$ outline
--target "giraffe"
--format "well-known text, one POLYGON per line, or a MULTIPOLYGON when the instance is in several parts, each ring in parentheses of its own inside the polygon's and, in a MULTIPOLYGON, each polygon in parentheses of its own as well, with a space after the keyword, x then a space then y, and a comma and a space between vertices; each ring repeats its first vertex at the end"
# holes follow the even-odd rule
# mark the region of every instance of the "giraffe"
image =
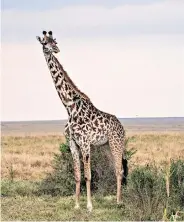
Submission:
POLYGON ((115 116, 97 109, 86 94, 82 92, 78 89, 53 53, 57 53, 60 52, 55 38, 53 40, 52 31, 47 32, 43 30, 43 38, 37 36, 37 40, 41 43, 44 55, 54 83, 57 92, 68 113, 68 120, 65 129, 65 135, 68 139, 71 153, 73 158, 74 174, 76 184, 75 207, 76 209, 80 207, 79 204, 80 189, 81 175, 79 153, 81 151, 84 168, 84 173, 86 182, 87 194, 87 207, 88 211, 92 212, 91 187, 90 189, 91 181, 91 176, 90 153, 91 147, 97 147, 108 143, 109 144, 113 159, 117 181, 117 203, 120 203, 122 198, 122 178, 124 182, 128 173, 127 161, 125 157, 125 131, 120 121, 115 116))

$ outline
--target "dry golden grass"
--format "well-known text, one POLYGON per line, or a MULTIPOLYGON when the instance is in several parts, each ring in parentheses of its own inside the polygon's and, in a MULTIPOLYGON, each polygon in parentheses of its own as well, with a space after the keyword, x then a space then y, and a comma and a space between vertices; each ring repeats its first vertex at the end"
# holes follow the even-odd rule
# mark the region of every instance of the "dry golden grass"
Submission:
POLYGON ((39 179, 43 178, 46 173, 52 171, 52 161, 54 153, 59 152, 59 144, 64 141, 64 137, 57 135, 52 135, 48 136, 2 136, 2 169, 1 174, 2 172, 2 178, 10 178, 10 171, 12 170, 14 174, 15 179, 21 179, 19 180, 25 179, 32 180, 39 179))
POLYGON ((161 164, 167 163, 171 159, 176 159, 180 158, 184 159, 184 133, 182 132, 173 132, 161 133, 151 132, 149 133, 130 134, 127 136, 131 137, 131 139, 128 145, 128 149, 132 148, 133 147, 137 150, 136 154, 132 157, 131 162, 132 163, 140 165, 148 164, 153 161, 156 165, 161 164))
MULTIPOLYGON (((29 180, 38 180, 43 178, 47 172, 52 172, 52 162, 54 154, 59 152, 59 146, 64 140, 64 136, 54 135, 41 135, 35 136, 2 136, 2 167, 1 174, 2 178, 9 178, 12 171, 14 178, 20 180, 24 179, 29 180)), ((154 161, 159 164, 163 162, 168 160, 168 156, 174 159, 179 157, 184 159, 184 133, 171 133, 173 132, 165 133, 154 133, 132 133, 127 135, 127 137, 131 137, 130 141, 128 145, 128 149, 134 147, 137 149, 137 153, 132 157, 131 163, 139 164, 139 165, 148 163, 154 161)))

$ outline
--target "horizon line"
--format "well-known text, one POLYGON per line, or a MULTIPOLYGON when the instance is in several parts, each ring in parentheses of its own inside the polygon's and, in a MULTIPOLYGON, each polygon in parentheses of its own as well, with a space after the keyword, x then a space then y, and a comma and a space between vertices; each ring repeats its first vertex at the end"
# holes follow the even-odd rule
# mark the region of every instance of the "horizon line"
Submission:
MULTIPOLYGON (((48 121, 46 122, 51 121, 67 121, 67 117, 66 119, 49 119, 45 120, 47 119, 43 120, 1 120, 1 123, 10 122, 44 122, 48 121)), ((169 116, 161 117, 141 117, 138 116, 134 117, 116 117, 119 119, 154 119, 169 118, 184 118, 184 116, 173 116, 167 117, 169 116)))

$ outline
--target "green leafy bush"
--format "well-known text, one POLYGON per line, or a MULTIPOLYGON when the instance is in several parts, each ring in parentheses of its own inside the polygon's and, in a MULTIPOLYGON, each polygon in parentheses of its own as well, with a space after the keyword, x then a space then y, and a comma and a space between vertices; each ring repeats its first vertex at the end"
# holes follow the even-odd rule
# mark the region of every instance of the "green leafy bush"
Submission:
POLYGON ((171 173, 170 179, 171 189, 171 194, 173 194, 179 197, 178 202, 179 200, 179 204, 183 205, 184 208, 184 161, 180 160, 174 161, 172 159, 170 171, 171 173))
POLYGON ((53 164, 54 171, 53 172, 48 174, 48 175, 42 182, 39 188, 39 194, 45 194, 55 196, 59 195, 64 196, 66 196, 74 194, 75 190, 75 183, 73 171, 73 166, 72 157, 70 152, 68 152, 67 147, 68 146, 64 145, 60 147, 61 153, 62 154, 55 154, 53 164))
POLYGON ((138 167, 131 172, 128 179, 128 184, 127 188, 125 192, 124 202, 127 213, 131 219, 132 220, 158 220, 163 217, 162 216, 166 202, 166 190, 165 181, 163 175, 155 166, 151 165, 147 165, 147 166, 138 167))
MULTIPOLYGON (((73 163, 72 156, 70 152, 68 140, 66 143, 60 145, 60 153, 55 155, 53 163, 54 172, 48 175, 46 179, 42 183, 40 187, 40 193, 49 194, 54 196, 57 195, 65 196, 74 194, 75 190, 75 184, 73 168, 73 163)), ((116 194, 116 180, 115 171, 114 167, 111 153, 108 144, 100 147, 91 149, 91 189, 93 193, 97 193, 101 195, 116 194)), ((84 177, 84 173, 83 166, 82 157, 80 157, 81 165, 81 192, 86 191, 86 185, 84 177)), ((126 154, 128 161, 137 151, 133 148, 128 150, 126 154)), ((128 140, 132 138, 130 137, 126 142, 128 145, 128 140)))
MULTIPOLYGON (((46 179, 42 181, 39 192, 40 193, 48 194, 53 196, 58 195, 64 196, 73 195, 75 192, 75 184, 73 168, 73 163, 72 156, 69 149, 68 142, 60 145, 60 149, 61 153, 55 155, 53 163, 54 172, 49 174, 46 179)), ((103 146, 96 149, 92 149, 91 154, 91 173, 92 177, 91 182, 91 186, 92 192, 97 192, 103 195, 116 192, 116 181, 113 164, 111 158, 111 154, 108 146, 103 146)), ((81 192, 86 191, 86 183, 84 178, 84 174, 82 158, 81 156, 81 192)))
POLYGON ((171 215, 169 216, 174 215, 182 211, 181 217, 182 216, 183 216, 182 218, 184 221, 184 161, 180 159, 175 161, 173 160, 171 161, 170 172, 170 195, 168 199, 168 214, 171 215))

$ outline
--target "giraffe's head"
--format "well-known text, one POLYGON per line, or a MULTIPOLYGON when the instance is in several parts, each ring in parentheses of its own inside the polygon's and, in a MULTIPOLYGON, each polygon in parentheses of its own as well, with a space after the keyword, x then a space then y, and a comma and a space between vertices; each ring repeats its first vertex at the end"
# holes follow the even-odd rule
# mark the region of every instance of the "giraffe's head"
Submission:
POLYGON ((48 36, 46 31, 43 31, 43 38, 41 39, 42 38, 38 36, 36 37, 39 42, 40 42, 43 47, 43 52, 47 54, 50 53, 56 53, 60 52, 60 51, 56 44, 57 44, 56 39, 53 39, 52 35, 52 31, 49 31, 48 34, 49 34, 48 36))

